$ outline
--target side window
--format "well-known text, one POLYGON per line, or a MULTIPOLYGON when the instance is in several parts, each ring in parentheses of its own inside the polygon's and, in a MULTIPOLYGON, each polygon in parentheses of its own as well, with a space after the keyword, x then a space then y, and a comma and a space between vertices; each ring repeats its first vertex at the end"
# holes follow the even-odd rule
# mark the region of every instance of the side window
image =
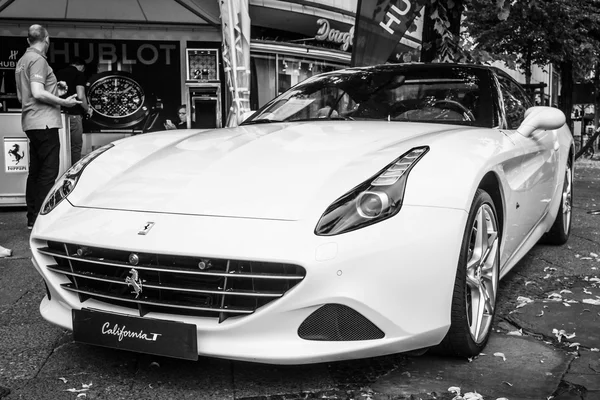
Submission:
POLYGON ((524 118, 525 111, 531 106, 531 103, 524 91, 516 83, 509 79, 500 75, 498 78, 503 99, 504 109, 509 129, 517 129, 522 122, 524 118))

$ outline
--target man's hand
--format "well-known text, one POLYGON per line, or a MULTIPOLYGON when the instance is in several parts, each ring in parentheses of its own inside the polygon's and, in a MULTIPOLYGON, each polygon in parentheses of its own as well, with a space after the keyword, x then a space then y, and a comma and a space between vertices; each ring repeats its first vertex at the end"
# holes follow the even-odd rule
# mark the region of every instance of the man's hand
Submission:
POLYGON ((64 99, 64 104, 62 104, 63 106, 68 107, 72 107, 76 105, 78 105, 82 103, 81 101, 77 100, 77 94, 74 94, 64 99))
POLYGON ((92 117, 93 113, 93 109, 92 107, 88 107, 87 111, 86 112, 87 116, 90 118, 92 117))
POLYGON ((59 97, 62 96, 67 93, 68 89, 68 86, 65 81, 59 81, 57 84, 57 94, 59 97))

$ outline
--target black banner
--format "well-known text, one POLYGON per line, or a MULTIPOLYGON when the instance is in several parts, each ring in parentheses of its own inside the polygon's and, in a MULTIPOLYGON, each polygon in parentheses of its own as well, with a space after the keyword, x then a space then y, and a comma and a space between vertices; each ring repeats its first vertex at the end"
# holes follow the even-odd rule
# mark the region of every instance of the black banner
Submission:
POLYGON ((351 66, 365 66, 385 63, 396 48, 398 43, 421 10, 427 0, 358 0, 354 37, 351 66))

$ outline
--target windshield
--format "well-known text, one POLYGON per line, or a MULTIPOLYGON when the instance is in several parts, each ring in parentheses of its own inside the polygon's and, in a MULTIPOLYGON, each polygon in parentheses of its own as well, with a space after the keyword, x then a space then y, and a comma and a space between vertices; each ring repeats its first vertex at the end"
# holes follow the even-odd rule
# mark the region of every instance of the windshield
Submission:
POLYGON ((490 89, 485 87, 487 81, 484 69, 461 66, 435 67, 390 65, 374 68, 341 70, 312 77, 293 87, 267 104, 243 124, 278 122, 285 122, 328 119, 351 120, 372 120, 434 122, 480 126, 491 126, 492 113, 490 89))

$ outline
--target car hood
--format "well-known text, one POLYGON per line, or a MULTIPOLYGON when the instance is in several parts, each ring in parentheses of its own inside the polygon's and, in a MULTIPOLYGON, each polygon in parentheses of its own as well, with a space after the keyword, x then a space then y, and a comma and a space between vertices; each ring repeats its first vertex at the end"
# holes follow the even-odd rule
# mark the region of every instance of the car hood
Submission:
POLYGON ((171 133, 147 134, 124 140, 89 165, 69 201, 75 206, 151 212, 287 220, 298 220, 313 212, 319 217, 328 205, 351 189, 376 173, 396 158, 415 145, 428 144, 427 140, 415 139, 428 137, 432 139, 441 132, 466 128, 446 125, 396 122, 322 121, 252 125, 200 132, 178 136, 171 133), (78 191, 80 185, 86 188, 78 191))

